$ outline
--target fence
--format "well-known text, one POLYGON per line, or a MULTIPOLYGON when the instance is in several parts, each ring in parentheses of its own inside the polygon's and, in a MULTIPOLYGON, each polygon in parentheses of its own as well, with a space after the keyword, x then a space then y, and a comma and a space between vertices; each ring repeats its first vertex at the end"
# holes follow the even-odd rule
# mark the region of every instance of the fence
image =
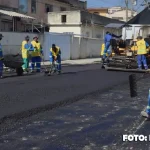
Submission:
POLYGON ((1 42, 3 49, 4 54, 15 54, 19 52, 20 54, 21 44, 23 40, 24 40, 25 36, 29 35, 31 40, 32 40, 34 36, 39 36, 39 42, 40 40, 43 46, 45 60, 49 60, 49 54, 50 48, 53 43, 57 45, 61 48, 62 54, 62 60, 78 59, 83 58, 95 57, 99 57, 100 53, 100 49, 103 42, 103 40, 98 39, 94 39, 79 37, 75 37, 72 35, 65 34, 49 33, 45 33, 40 35, 28 33, 22 33, 6 32, 2 32, 2 33, 4 36, 3 40, 1 42))

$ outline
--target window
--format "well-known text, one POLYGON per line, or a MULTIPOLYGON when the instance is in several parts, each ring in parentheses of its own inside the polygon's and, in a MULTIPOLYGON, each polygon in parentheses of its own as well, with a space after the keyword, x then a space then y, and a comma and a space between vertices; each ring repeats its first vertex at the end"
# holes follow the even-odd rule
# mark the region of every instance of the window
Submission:
POLYGON ((51 12, 53 12, 53 5, 45 4, 45 11, 46 13, 51 12))
POLYGON ((66 15, 62 15, 61 17, 61 21, 62 23, 66 23, 67 20, 66 15))
POLYGON ((66 11, 67 9, 63 7, 60 7, 60 11, 66 11))
POLYGON ((26 0, 19 0, 19 11, 22 13, 27 13, 28 11, 28 1, 26 0))
POLYGON ((31 13, 36 13, 36 0, 31 0, 31 13))

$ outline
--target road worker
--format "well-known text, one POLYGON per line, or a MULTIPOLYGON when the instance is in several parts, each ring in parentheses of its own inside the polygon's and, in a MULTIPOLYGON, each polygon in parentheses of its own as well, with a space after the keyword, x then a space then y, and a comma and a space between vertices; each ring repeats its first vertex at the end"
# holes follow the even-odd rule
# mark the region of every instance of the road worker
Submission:
POLYGON ((32 42, 30 43, 33 45, 34 49, 34 51, 33 51, 31 56, 32 56, 31 73, 32 72, 35 70, 35 64, 36 66, 36 72, 40 72, 41 68, 41 45, 38 41, 38 37, 34 37, 32 42))
POLYGON ((141 112, 141 114, 142 116, 147 118, 150 119, 150 90, 149 88, 148 100, 148 104, 146 110, 141 112))
POLYGON ((149 46, 147 42, 140 36, 139 37, 138 35, 136 44, 137 46, 137 55, 138 65, 138 69, 142 69, 142 62, 143 64, 145 69, 147 70, 148 68, 146 57, 147 51, 146 47, 149 46))
POLYGON ((113 40, 113 37, 117 38, 121 38, 122 34, 121 36, 117 36, 107 31, 104 39, 105 47, 103 55, 103 60, 107 59, 106 58, 106 56, 109 50, 109 52, 108 56, 109 54, 110 56, 111 50, 108 49, 110 49, 112 38, 113 40))
POLYGON ((24 41, 22 43, 22 53, 23 63, 24 63, 22 67, 24 71, 24 73, 27 73, 29 70, 28 71, 29 67, 29 51, 33 51, 34 50, 33 47, 29 42, 30 39, 29 36, 26 36, 24 41))
MULTIPOLYGON (((0 78, 2 79, 3 77, 3 58, 4 60, 3 55, 2 46, 0 42, 0 78)), ((0 41, 2 40, 3 36, 4 35, 0 34, 0 41)))
POLYGON ((60 75, 61 71, 61 51, 59 47, 54 44, 52 44, 52 48, 50 50, 50 61, 52 64, 52 66, 55 60, 57 63, 57 70, 60 75))

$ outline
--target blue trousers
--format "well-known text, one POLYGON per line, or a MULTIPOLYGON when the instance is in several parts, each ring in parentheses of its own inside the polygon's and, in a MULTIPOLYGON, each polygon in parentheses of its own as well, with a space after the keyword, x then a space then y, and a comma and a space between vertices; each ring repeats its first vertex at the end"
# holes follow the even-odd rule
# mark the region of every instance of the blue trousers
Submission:
POLYGON ((146 110, 149 115, 150 115, 150 88, 149 90, 148 99, 148 103, 147 110, 146 110))
MULTIPOLYGON (((61 58, 62 57, 58 56, 56 61, 57 63, 57 70, 60 71, 61 71, 61 58)), ((50 62, 53 63, 54 63, 54 57, 52 56, 50 56, 50 62)))
POLYGON ((110 50, 110 42, 106 42, 105 45, 105 47, 103 56, 104 60, 106 58, 106 54, 110 54, 107 52, 110 52, 109 48, 110 50))
POLYGON ((143 64, 146 70, 147 69, 148 69, 146 57, 145 55, 139 55, 137 56, 138 64, 138 68, 142 69, 142 62, 143 64))
POLYGON ((41 70, 41 57, 39 56, 35 56, 37 57, 32 57, 31 70, 33 71, 35 68, 37 72, 40 72, 41 70), (36 64, 36 68, 35 66, 36 64))
POLYGON ((3 74, 3 61, 0 60, 0 76, 4 75, 3 74))

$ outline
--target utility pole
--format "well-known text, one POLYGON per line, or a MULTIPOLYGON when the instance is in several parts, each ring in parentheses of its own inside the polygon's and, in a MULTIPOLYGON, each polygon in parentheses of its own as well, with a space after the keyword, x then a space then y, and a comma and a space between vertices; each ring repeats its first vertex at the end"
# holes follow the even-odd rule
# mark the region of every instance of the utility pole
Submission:
POLYGON ((131 0, 132 6, 131 14, 131 18, 135 17, 134 16, 134 0, 131 0))
POLYGON ((128 0, 125 0, 126 8, 126 22, 128 22, 128 0))

